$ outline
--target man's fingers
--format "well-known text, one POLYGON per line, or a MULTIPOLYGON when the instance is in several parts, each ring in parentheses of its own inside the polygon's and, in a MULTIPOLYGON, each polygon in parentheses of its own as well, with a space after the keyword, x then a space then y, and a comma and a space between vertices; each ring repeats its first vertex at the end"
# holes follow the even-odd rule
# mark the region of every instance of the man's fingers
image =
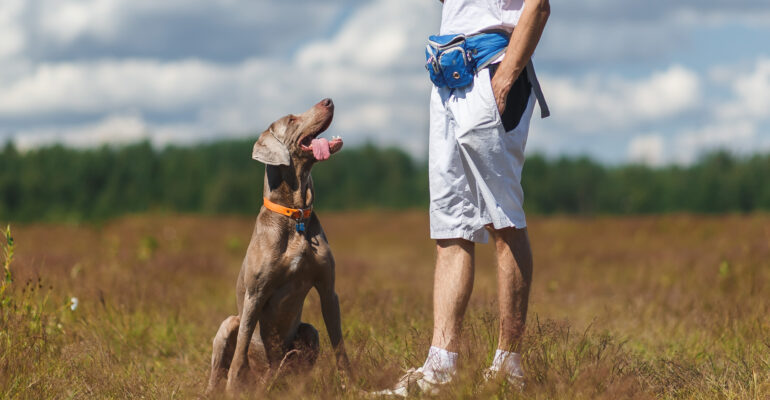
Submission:
POLYGON ((491 82, 494 96, 500 115, 502 115, 504 111, 506 106, 507 90, 504 90, 500 85, 498 80, 493 77, 491 82))

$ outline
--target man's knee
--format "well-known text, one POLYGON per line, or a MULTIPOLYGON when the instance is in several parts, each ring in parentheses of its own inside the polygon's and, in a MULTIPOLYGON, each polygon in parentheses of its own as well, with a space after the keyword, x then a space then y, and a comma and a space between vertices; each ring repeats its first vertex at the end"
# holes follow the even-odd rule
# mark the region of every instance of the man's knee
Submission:
POLYGON ((521 271, 529 273, 533 266, 532 252, 526 227, 519 229, 511 227, 497 230, 490 229, 495 242, 499 266, 503 266, 503 260, 508 259, 511 255, 521 271))
POLYGON ((498 245, 503 244, 507 244, 512 247, 524 245, 529 246, 529 241, 528 232, 526 227, 520 228, 512 227, 508 227, 500 229, 496 229, 491 225, 487 225, 486 228, 491 234, 498 245))
POLYGON ((437 248, 439 252, 450 251, 467 251, 473 248, 474 245, 473 242, 462 238, 454 238, 450 239, 436 239, 437 248))

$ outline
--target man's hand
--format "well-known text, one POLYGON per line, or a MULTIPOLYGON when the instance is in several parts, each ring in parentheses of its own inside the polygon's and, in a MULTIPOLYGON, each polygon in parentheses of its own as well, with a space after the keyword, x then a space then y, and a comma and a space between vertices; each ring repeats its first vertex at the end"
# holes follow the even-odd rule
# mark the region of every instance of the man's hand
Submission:
POLYGON ((506 100, 511 87, 514 80, 510 79, 510 76, 506 76, 498 73, 493 76, 491 80, 491 84, 493 92, 500 116, 505 111, 506 105, 506 100))

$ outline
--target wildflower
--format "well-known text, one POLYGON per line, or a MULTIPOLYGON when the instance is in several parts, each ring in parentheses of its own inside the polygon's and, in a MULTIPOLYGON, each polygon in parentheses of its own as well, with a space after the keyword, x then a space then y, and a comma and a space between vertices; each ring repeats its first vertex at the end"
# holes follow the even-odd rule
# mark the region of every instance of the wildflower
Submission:
POLYGON ((76 297, 72 297, 70 300, 70 309, 73 311, 75 311, 78 305, 78 298, 76 297))

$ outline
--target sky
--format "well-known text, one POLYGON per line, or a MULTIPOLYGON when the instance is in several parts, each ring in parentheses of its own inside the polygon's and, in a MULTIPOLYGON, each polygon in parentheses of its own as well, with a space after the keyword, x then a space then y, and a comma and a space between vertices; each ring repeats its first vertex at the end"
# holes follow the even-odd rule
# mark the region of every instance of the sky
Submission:
MULTIPOLYGON (((425 38, 438 31, 442 4, 434 0, 0 0, 0 142, 11 140, 22 150, 58 143, 84 147, 149 140, 155 145, 186 144, 236 137, 253 137, 285 114, 302 112, 324 97, 331 97, 336 103, 335 119, 328 135, 341 135, 348 146, 369 143, 399 147, 422 159, 427 153, 429 79, 423 66, 425 38)), ((655 166, 692 163, 702 154, 720 148, 742 155, 770 151, 770 4, 765 0, 659 0, 637 1, 597 0, 551 0, 552 13, 534 60, 553 117, 541 121, 536 111, 526 151, 553 157, 587 155, 609 164, 639 162, 655 166)))

